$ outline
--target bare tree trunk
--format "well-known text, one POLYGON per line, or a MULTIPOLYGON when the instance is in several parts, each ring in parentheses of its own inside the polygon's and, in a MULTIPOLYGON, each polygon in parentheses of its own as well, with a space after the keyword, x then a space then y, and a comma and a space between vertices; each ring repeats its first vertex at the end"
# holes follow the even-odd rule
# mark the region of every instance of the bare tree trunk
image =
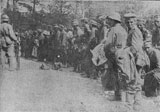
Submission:
POLYGON ((33 3, 33 14, 34 16, 35 12, 36 0, 34 0, 33 3))

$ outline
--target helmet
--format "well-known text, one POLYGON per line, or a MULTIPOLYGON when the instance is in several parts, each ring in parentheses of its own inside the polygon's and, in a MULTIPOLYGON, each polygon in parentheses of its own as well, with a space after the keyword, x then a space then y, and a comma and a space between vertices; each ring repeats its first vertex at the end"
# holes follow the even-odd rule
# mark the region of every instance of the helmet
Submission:
POLYGON ((137 20, 137 24, 145 24, 146 23, 145 19, 140 18, 137 20))
POLYGON ((3 15, 2 16, 2 21, 9 21, 9 17, 5 14, 3 15))
POLYGON ((121 22, 121 18, 119 13, 114 12, 112 13, 107 17, 110 19, 115 20, 121 22))

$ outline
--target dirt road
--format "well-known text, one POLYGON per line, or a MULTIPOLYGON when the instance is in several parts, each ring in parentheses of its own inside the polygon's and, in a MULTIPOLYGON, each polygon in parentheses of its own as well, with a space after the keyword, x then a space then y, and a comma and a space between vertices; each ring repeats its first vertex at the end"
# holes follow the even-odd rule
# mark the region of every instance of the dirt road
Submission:
MULTIPOLYGON (((108 100, 104 93, 103 89, 100 82, 101 81, 83 78, 77 73, 71 72, 70 69, 64 69, 63 71, 47 70, 39 70, 40 63, 29 60, 21 59, 21 70, 19 71, 10 72, 6 71, 1 78, 0 93, 0 112, 130 112, 129 108, 121 102, 112 101, 108 100)), ((144 112, 160 112, 159 108, 155 104, 152 99, 147 99, 142 107, 144 112)))

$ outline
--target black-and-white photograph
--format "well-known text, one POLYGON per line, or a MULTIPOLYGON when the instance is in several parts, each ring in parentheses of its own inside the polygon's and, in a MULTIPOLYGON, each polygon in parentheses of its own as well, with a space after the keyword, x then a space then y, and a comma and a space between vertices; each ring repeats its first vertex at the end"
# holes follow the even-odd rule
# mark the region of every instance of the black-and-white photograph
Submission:
POLYGON ((160 1, 140 0, 54 0, 0 0, 0 112, 160 112, 160 1))

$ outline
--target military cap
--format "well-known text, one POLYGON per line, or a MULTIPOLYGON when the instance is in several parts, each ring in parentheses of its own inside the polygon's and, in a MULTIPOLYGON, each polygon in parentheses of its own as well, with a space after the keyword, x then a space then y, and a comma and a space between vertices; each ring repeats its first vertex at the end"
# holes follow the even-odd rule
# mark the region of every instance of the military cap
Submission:
POLYGON ((126 18, 136 18, 137 17, 136 14, 132 13, 127 13, 123 16, 126 18))
POLYGON ((145 41, 144 44, 145 49, 147 47, 151 47, 152 46, 152 42, 150 41, 145 41))
POLYGON ((56 24, 55 26, 54 24, 54 28, 58 28, 60 27, 56 24))
POLYGON ((138 18, 137 20, 137 24, 145 24, 146 22, 146 20, 142 18, 138 18))
POLYGON ((42 32, 42 29, 37 29, 38 32, 42 32))
POLYGON ((64 26, 60 24, 59 26, 62 30, 64 27, 64 26))
POLYGON ((9 21, 9 19, 8 15, 4 14, 3 16, 2 14, 2 21, 9 21))
POLYGON ((111 13, 108 17, 110 19, 115 20, 121 22, 121 18, 119 13, 115 12, 111 13))
POLYGON ((90 24, 97 26, 98 24, 96 21, 92 20, 91 19, 90 24))
POLYGON ((43 33, 43 35, 47 35, 46 36, 50 35, 50 32, 45 30, 43 33))
POLYGON ((79 25, 79 24, 78 20, 73 20, 73 25, 75 26, 79 25))
POLYGON ((103 15, 101 17, 100 15, 98 19, 101 20, 105 20, 107 16, 103 15))
POLYGON ((81 21, 83 22, 87 22, 88 24, 88 18, 82 18, 81 21))

